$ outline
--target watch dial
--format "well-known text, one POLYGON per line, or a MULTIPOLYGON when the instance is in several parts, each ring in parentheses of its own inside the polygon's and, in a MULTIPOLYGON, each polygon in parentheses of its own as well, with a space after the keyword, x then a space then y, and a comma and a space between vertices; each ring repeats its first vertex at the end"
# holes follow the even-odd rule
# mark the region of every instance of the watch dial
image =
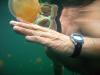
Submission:
POLYGON ((74 36, 74 39, 82 41, 81 40, 83 39, 79 36, 74 36))

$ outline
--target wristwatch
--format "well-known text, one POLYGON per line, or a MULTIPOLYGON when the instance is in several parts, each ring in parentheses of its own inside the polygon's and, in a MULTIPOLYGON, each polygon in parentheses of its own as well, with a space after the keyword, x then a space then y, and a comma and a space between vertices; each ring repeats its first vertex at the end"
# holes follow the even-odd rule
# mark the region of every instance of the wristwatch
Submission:
POLYGON ((72 55, 70 56, 72 57, 76 57, 80 55, 82 47, 84 43, 84 39, 83 35, 82 35, 78 33, 75 33, 71 34, 70 38, 73 43, 75 47, 74 46, 74 51, 72 55))

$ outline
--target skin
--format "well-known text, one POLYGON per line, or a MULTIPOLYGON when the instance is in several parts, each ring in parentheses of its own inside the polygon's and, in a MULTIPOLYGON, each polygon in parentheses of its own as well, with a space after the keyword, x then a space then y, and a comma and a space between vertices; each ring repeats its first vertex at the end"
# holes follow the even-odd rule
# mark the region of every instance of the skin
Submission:
MULTIPOLYGON (((60 70, 61 73, 62 65, 63 65, 69 69, 71 69, 73 71, 79 72, 84 75, 97 75, 95 74, 99 72, 100 67, 99 63, 100 63, 100 29, 100 25, 99 19, 100 21, 100 14, 99 16, 100 11, 99 6, 100 6, 100 2, 99 0, 95 0, 93 3, 84 7, 64 7, 60 18, 61 25, 62 29, 62 33, 60 33, 54 30, 47 28, 42 27, 35 24, 20 22, 14 21, 10 21, 10 25, 11 23, 13 25, 13 29, 18 32, 24 34, 26 39, 32 42, 37 42, 42 44, 48 47, 51 47, 52 49, 48 51, 46 51, 48 56, 55 62, 56 62, 56 64, 60 70), (80 56, 76 58, 74 58, 68 57, 73 53, 74 49, 74 46, 71 40, 70 39, 69 35, 74 32, 78 32, 83 34, 84 36, 84 42, 80 56), (58 61, 58 65, 57 63, 58 61)), ((56 68, 55 70, 57 70, 56 68)))

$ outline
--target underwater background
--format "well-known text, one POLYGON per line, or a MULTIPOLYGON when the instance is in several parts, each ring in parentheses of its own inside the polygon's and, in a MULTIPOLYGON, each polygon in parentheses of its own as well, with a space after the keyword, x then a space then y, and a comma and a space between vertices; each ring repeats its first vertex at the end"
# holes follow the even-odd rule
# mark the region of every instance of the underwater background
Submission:
MULTIPOLYGON (((9 21, 15 19, 10 13, 8 7, 8 0, 0 0, 0 75, 53 75, 53 68, 52 70, 53 66, 52 61, 46 56, 44 47, 42 45, 34 43, 30 43, 25 40, 23 36, 16 34, 12 29, 11 24, 10 26, 9 21)), ((65 69, 64 74, 65 75, 72 75, 73 73, 67 69, 65 69)), ((43 0, 45 1, 47 0, 43 0)))

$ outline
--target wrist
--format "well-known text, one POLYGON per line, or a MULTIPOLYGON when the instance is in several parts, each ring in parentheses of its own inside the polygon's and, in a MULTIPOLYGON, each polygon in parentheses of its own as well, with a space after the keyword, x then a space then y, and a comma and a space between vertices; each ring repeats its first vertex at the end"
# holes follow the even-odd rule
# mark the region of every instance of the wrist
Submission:
POLYGON ((73 43, 70 38, 70 36, 67 37, 66 45, 67 43, 66 48, 64 52, 65 55, 70 56, 73 54, 74 50, 74 48, 75 48, 73 43))
POLYGON ((78 33, 74 33, 70 35, 70 38, 73 43, 75 48, 74 47, 74 51, 72 55, 70 56, 72 57, 76 57, 80 56, 82 48, 84 43, 84 39, 83 35, 82 35, 78 33))

